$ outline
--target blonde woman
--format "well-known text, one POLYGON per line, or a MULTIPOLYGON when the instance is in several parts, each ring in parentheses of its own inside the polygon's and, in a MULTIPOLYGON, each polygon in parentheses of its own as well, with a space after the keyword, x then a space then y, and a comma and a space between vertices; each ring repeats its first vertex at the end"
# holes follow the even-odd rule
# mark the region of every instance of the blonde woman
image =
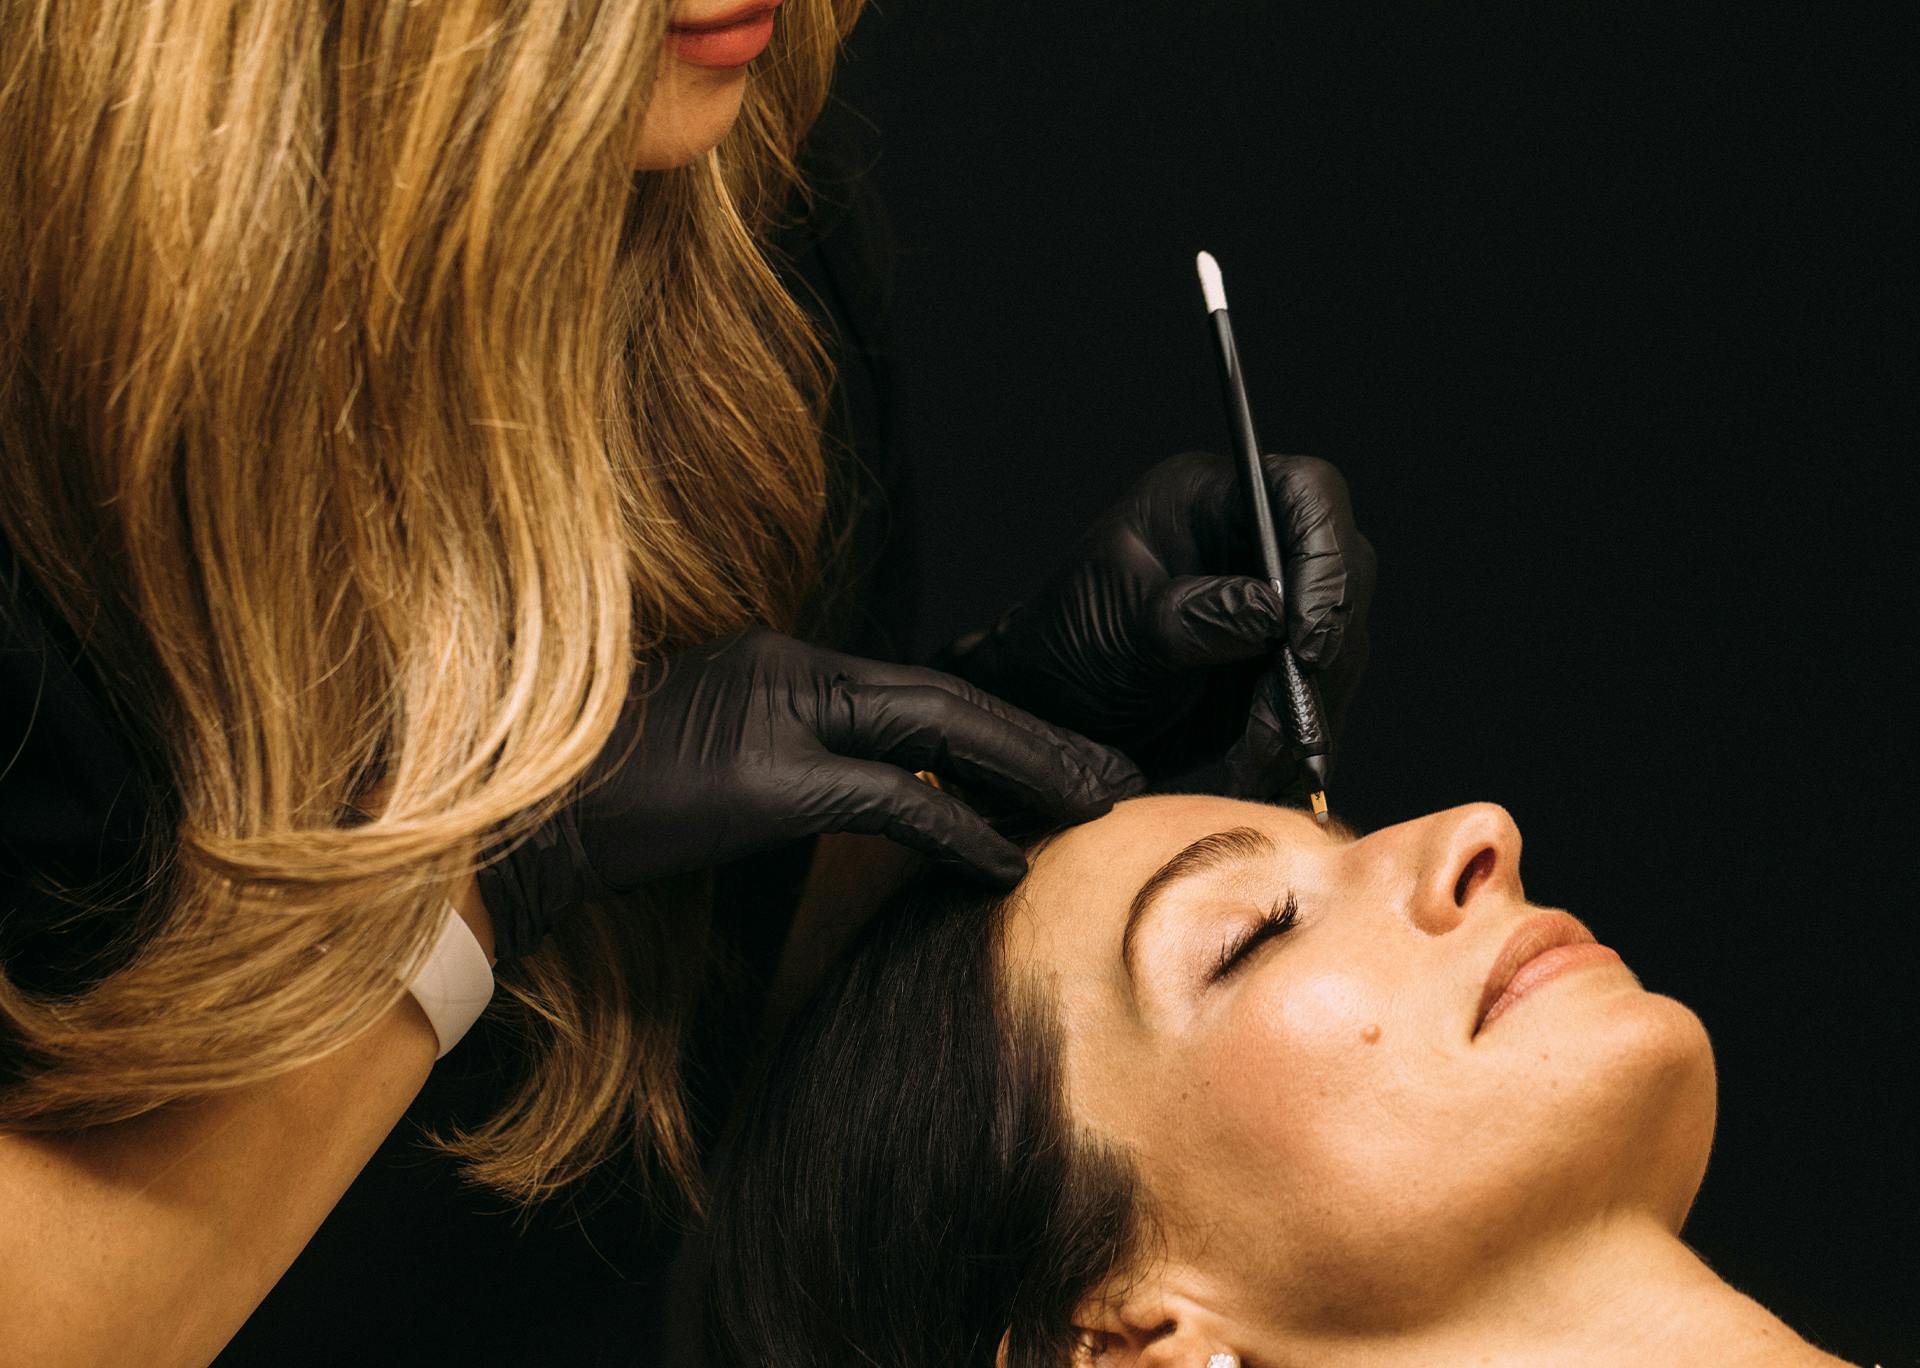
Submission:
MULTIPOLYGON (((620 1152, 641 1152, 672 1191, 698 1183, 676 1064, 700 967, 698 916, 659 881, 827 830, 879 831, 1004 888, 1025 872, 1021 854, 957 799, 911 779, 924 766, 1056 821, 1087 820, 1144 783, 1128 757, 1059 727, 1095 730, 1169 771, 1218 756, 1262 694, 1260 658, 1287 636, 1340 702, 1357 671, 1372 562, 1330 468, 1275 459, 1274 503, 1301 568, 1288 609, 1236 569, 1224 467, 1203 457, 1169 462, 1091 536, 1060 581, 948 655, 949 666, 1052 717, 1046 723, 950 674, 846 657, 784 635, 813 583, 823 534, 826 356, 764 254, 855 3, 499 0, 9 0, 0 10, 0 765, 0 1361, 54 1364, 202 1364, 219 1351, 299 1250, 446 1051, 488 1000, 523 1032, 524 1074, 496 1116, 440 1139, 471 1180, 531 1206, 620 1152)), ((1234 781, 1274 789, 1291 777, 1285 746, 1255 724, 1235 750, 1234 781)))

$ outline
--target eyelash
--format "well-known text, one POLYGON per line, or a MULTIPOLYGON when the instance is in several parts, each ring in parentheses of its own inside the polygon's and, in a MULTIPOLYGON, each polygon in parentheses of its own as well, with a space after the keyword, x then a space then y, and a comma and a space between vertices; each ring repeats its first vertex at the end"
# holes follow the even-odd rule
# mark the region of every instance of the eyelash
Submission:
POLYGON ((1263 944, 1292 930, 1297 922, 1298 910, 1296 898, 1290 891, 1283 903, 1277 903, 1264 914, 1260 921, 1235 940, 1223 946, 1206 979, 1210 983, 1216 983, 1231 975, 1263 944))

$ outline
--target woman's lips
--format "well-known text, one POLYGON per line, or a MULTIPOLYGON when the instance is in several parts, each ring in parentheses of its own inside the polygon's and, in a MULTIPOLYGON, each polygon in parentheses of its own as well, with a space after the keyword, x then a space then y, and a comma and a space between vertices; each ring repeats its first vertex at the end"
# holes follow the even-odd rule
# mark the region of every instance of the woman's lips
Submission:
POLYGON ((667 40, 672 53, 681 60, 697 66, 720 68, 744 66, 763 52, 771 37, 778 0, 759 0, 755 3, 712 19, 671 23, 667 40))
POLYGON ((1584 925, 1565 912, 1544 912, 1525 919, 1510 935, 1498 955, 1485 981, 1473 1033, 1477 1035, 1528 991, 1562 974, 1587 965, 1621 962, 1616 952, 1598 943, 1584 925))

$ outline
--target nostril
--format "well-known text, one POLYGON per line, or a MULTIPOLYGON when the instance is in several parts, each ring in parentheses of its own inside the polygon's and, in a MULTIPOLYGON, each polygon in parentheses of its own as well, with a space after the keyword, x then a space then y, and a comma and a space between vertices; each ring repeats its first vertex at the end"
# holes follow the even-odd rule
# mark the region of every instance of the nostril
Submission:
POLYGON ((1468 862, 1457 881, 1454 891, 1454 900, 1457 906, 1463 906, 1475 887, 1493 873, 1497 858, 1495 850, 1491 847, 1485 847, 1476 853, 1468 862))

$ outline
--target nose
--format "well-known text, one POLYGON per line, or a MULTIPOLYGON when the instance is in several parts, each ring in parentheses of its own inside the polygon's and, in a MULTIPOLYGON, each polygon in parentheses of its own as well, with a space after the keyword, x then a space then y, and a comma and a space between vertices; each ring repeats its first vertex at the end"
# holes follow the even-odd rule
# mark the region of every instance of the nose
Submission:
POLYGON ((1441 935, 1459 926, 1489 895, 1516 901, 1524 898, 1518 874, 1522 837, 1510 814, 1498 804, 1477 803, 1434 814, 1415 825, 1421 828, 1414 850, 1416 873, 1409 914, 1417 928, 1431 935, 1441 935))

